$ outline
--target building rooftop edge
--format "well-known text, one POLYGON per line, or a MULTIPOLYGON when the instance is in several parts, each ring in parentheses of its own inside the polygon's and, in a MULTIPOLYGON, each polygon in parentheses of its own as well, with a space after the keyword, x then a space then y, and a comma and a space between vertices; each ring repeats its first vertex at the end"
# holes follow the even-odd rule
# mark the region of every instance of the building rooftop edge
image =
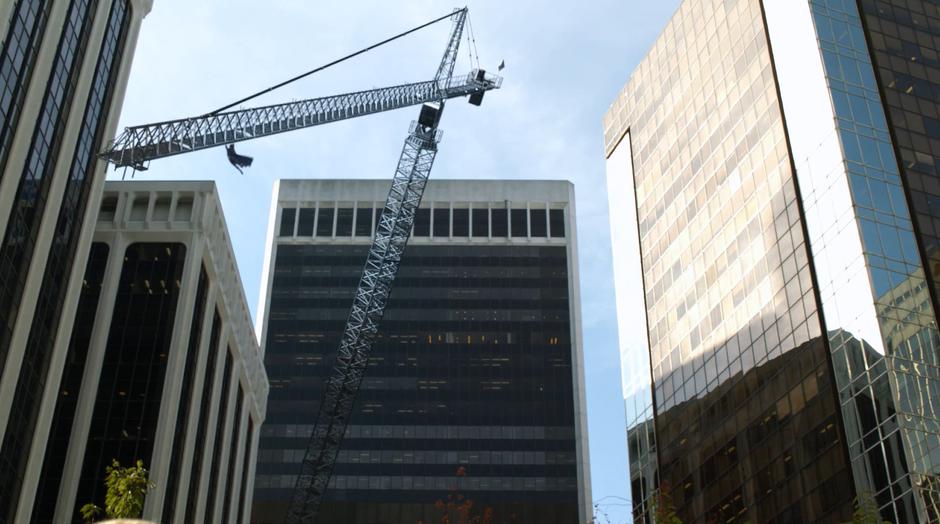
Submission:
MULTIPOLYGON (((546 183, 575 185, 573 181, 566 179, 457 179, 449 179, 431 178, 428 183, 481 183, 485 184, 492 183, 523 183, 527 184, 534 183, 546 183)), ((377 182, 390 183, 392 178, 338 178, 332 177, 330 178, 278 178, 277 180, 283 183, 326 182, 352 182, 373 183, 377 182)))

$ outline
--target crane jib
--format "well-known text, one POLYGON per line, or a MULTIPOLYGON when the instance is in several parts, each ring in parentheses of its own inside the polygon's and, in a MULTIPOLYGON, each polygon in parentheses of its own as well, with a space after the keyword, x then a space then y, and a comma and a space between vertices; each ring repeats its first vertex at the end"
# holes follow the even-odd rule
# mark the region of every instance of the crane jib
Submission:
POLYGON ((502 78, 478 69, 470 73, 444 82, 428 81, 235 111, 208 116, 163 122, 127 128, 103 155, 118 167, 130 167, 140 170, 149 161, 169 156, 226 145, 280 133, 425 103, 466 96, 473 102, 485 92, 501 86, 502 78))

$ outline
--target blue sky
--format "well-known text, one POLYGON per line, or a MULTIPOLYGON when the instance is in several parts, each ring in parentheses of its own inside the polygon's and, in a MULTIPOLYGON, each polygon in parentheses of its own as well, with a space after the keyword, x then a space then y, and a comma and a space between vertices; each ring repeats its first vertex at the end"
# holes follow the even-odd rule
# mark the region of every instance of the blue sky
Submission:
MULTIPOLYGON (((482 66, 493 71, 505 59, 503 89, 487 95, 480 109, 457 100, 448 105, 441 126, 445 133, 431 178, 524 179, 567 179, 575 183, 580 266, 593 499, 600 504, 599 522, 629 523, 626 450, 610 248, 601 117, 676 8, 679 0, 646 1, 636 0, 530 1, 469 0, 470 17, 482 66)), ((119 127, 201 114, 449 11, 458 4, 429 0, 324 0, 313 2, 306 0, 156 0, 141 30, 119 127)), ((417 116, 417 107, 334 124, 241 144, 238 152, 255 157, 254 165, 242 177, 228 163, 221 149, 156 161, 139 179, 216 180, 252 314, 258 301, 265 229, 273 181, 279 178, 391 178, 410 121, 417 116)), ((449 24, 441 24, 251 102, 249 106, 327 95, 432 78, 444 47, 449 24)), ((462 45, 457 71, 469 71, 468 48, 462 45)))

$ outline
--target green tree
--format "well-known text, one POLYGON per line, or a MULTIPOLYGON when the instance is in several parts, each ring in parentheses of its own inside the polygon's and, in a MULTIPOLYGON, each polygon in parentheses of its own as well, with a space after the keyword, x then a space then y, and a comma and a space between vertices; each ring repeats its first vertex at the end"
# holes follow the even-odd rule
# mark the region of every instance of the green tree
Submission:
POLYGON ((853 512, 851 524, 890 524, 884 520, 880 514, 876 500, 871 492, 866 491, 860 493, 854 500, 855 511, 853 512))
POLYGON ((672 499, 670 485, 667 481, 663 481, 660 485, 659 489, 653 492, 651 499, 650 512, 654 524, 683 524, 681 519, 678 517, 675 506, 672 499))
MULTIPOLYGON (((146 494, 156 486, 149 479, 149 473, 141 460, 136 461, 136 466, 122 467, 117 460, 112 460, 112 464, 106 468, 106 475, 105 484, 106 488, 104 513, 110 518, 114 519, 129 518, 141 518, 146 494)), ((83 520, 90 523, 101 514, 102 509, 93 503, 83 505, 80 511, 83 520)))

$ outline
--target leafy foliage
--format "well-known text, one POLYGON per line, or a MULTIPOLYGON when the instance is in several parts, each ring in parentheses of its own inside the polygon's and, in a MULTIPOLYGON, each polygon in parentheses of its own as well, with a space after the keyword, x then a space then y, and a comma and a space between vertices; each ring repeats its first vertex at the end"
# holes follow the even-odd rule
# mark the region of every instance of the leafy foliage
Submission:
MULTIPOLYGON (((147 492, 156 487, 149 479, 149 473, 141 460, 136 461, 136 466, 122 467, 117 460, 112 460, 112 464, 106 468, 106 478, 105 513, 109 518, 116 519, 128 518, 132 519, 141 517, 147 492)), ((79 512, 86 522, 90 522, 101 513, 101 508, 91 503, 83 505, 79 512)))
POLYGON ((106 485, 107 489, 105 501, 107 515, 112 518, 139 518, 143 511, 144 502, 147 492, 155 486, 149 479, 149 472, 143 467, 143 461, 138 460, 135 466, 121 467, 117 460, 113 460, 111 465, 106 468, 106 485))
POLYGON ((871 492, 862 492, 854 499, 855 511, 853 512, 851 524, 890 524, 886 521, 884 521, 880 514, 876 500, 871 492))
POLYGON ((681 519, 678 517, 675 506, 672 500, 670 485, 667 481, 663 481, 658 489, 653 493, 650 511, 654 524, 683 524, 681 519))
MULTIPOLYGON (((440 524, 495 524, 493 507, 486 506, 480 509, 473 500, 459 493, 456 489, 452 489, 445 500, 439 500, 435 502, 435 508, 440 512, 440 524)), ((456 471, 456 477, 461 478, 467 476, 467 468, 461 465, 456 471)))
POLYGON ((95 518, 99 516, 102 511, 102 509, 96 505, 91 503, 83 505, 80 509, 80 514, 83 520, 88 523, 93 522, 95 518))

